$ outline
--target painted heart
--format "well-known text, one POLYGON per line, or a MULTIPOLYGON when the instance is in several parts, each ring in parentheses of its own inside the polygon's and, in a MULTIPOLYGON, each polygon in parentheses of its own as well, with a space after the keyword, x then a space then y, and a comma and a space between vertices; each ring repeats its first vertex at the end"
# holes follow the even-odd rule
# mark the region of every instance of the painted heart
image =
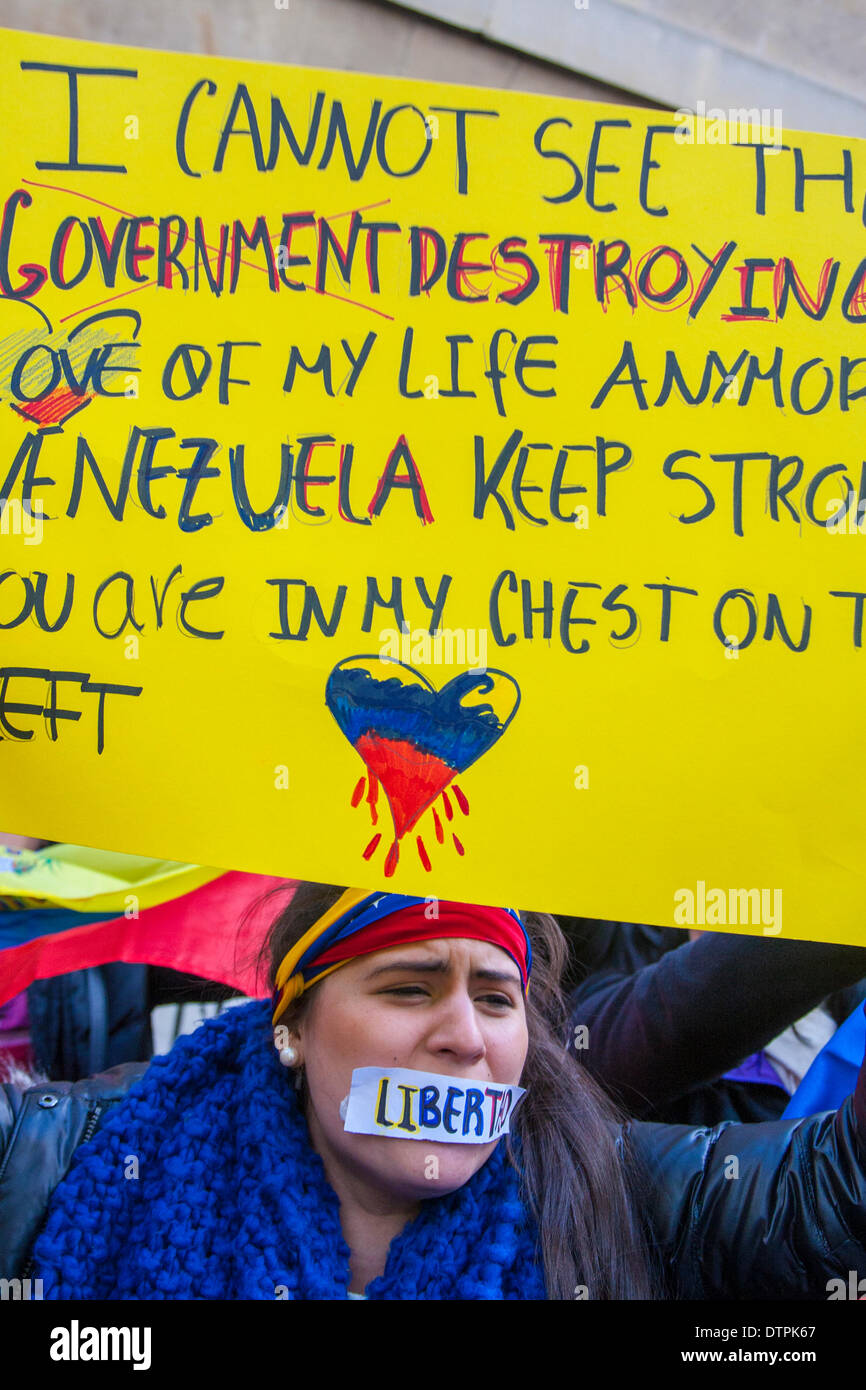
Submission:
MULTIPOLYGON (((426 811, 431 809, 435 839, 444 843, 444 827, 434 803, 441 797, 446 821, 452 821, 454 812, 447 790, 451 785, 459 810, 468 815, 468 800, 453 780, 498 742, 521 703, 519 687, 512 677, 498 670, 461 672, 438 691, 419 671, 399 662, 375 656, 355 656, 339 662, 328 678, 325 701, 340 729, 364 762, 367 776, 360 779, 352 798, 353 806, 366 799, 376 825, 378 790, 381 786, 393 819, 394 838, 386 859, 385 874, 390 877, 397 865, 400 840, 416 827, 426 811)), ((421 834, 417 836, 418 853, 426 870, 432 866, 421 834)), ((381 832, 368 845, 363 856, 369 859, 379 844, 381 832)), ((462 855, 463 845, 452 831, 455 847, 462 855)))

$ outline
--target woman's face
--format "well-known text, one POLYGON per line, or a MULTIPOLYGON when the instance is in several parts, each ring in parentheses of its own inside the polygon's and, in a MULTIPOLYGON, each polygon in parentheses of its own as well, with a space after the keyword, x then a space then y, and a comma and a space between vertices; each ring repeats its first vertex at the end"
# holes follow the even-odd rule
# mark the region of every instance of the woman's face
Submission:
POLYGON ((393 1197, 414 1201, 451 1192, 464 1184, 484 1163, 497 1143, 453 1144, 346 1133, 339 1107, 349 1092, 355 1067, 402 1067, 486 1083, 519 1084, 528 1048, 526 1013, 518 968, 503 949, 477 940, 444 938, 398 946, 356 959, 340 967, 314 987, 309 1007, 296 1027, 309 1093, 308 1121, 313 1143, 332 1179, 338 1174, 393 1197))

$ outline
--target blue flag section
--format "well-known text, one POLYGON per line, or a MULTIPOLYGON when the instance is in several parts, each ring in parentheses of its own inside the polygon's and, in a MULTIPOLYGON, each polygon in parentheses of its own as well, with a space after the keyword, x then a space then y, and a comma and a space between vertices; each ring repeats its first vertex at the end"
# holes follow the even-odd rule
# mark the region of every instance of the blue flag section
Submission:
POLYGON ((798 1118, 837 1108, 854 1091, 866 1048, 866 1014, 862 1005, 858 1005, 817 1056, 793 1095, 783 1114, 784 1119, 798 1118))

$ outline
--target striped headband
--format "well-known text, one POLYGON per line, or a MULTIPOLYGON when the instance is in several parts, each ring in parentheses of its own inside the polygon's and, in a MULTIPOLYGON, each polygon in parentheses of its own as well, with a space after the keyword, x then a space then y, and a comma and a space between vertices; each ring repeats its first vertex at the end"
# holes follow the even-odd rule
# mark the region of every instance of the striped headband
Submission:
POLYGON ((430 899, 385 892, 368 893, 350 888, 308 930, 285 955, 276 974, 272 1022, 274 1026, 293 1000, 341 965, 357 957, 412 942, 442 938, 463 938, 483 941, 501 947, 519 968, 524 995, 528 987, 532 956, 530 940, 516 911, 437 899, 437 917, 428 918, 430 899))

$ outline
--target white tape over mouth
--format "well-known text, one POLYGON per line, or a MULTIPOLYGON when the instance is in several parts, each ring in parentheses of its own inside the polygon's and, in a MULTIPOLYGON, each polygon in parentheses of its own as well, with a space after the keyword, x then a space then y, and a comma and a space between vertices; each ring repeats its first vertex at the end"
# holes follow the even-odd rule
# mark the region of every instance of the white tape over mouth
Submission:
POLYGON ((477 1144, 492 1142, 509 1132, 511 1118, 526 1091, 518 1086, 424 1072, 403 1068, 366 1067, 353 1070, 351 1090, 339 1107, 346 1132, 436 1142, 477 1144))

